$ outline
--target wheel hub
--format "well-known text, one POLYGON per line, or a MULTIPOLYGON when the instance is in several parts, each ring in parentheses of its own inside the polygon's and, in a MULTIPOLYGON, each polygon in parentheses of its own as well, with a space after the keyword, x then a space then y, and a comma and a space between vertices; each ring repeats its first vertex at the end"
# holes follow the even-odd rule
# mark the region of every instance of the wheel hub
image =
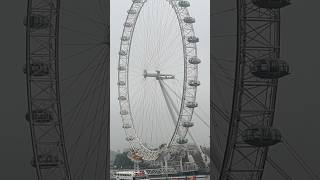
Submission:
POLYGON ((170 74, 161 74, 160 71, 157 70, 156 73, 148 73, 147 70, 146 71, 145 69, 143 74, 144 78, 151 77, 155 77, 156 79, 156 80, 171 79, 175 79, 175 76, 170 74))

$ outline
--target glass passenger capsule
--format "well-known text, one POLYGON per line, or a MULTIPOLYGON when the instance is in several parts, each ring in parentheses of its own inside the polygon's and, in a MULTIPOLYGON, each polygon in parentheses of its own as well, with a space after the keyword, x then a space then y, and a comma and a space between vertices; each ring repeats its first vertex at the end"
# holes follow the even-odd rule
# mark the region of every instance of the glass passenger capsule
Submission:
POLYGON ((136 11, 137 10, 131 9, 126 12, 129 14, 136 14, 138 12, 136 11))
POLYGON ((256 60, 251 63, 250 68, 251 73, 255 76, 260 78, 269 79, 275 79, 280 78, 284 76, 289 74, 289 66, 286 62, 282 60, 266 59, 259 59, 261 60, 256 60))
POLYGON ((186 105, 186 107, 190 108, 194 108, 198 106, 198 103, 190 101, 191 102, 187 102, 186 105))
POLYGON ((200 85, 200 81, 198 80, 189 80, 188 83, 190 86, 199 86, 200 85))
MULTIPOLYGON (((33 110, 31 114, 32 114, 32 119, 34 123, 37 123, 41 124, 45 123, 49 123, 53 122, 53 113, 47 110, 43 109, 39 109, 37 110, 33 110)), ((26 120, 29 121, 30 121, 30 117, 28 112, 26 115, 26 120)))
POLYGON ((191 64, 197 64, 201 63, 201 60, 197 57, 192 57, 187 61, 191 64))
POLYGON ((188 42, 191 43, 195 43, 199 42, 199 38, 195 36, 189 36, 187 39, 188 42))
POLYGON ((247 129, 242 132, 242 138, 244 142, 250 145, 258 147, 265 147, 277 144, 277 143, 281 142, 281 137, 282 139, 281 133, 279 130, 271 127, 266 127, 260 126, 262 127, 252 127, 247 129))
POLYGON ((118 69, 120 71, 125 71, 126 70, 126 66, 119 66, 118 69))
POLYGON ((117 84, 119 85, 117 86, 125 86, 127 84, 123 81, 119 81, 117 84))
POLYGON ((130 40, 130 37, 126 36, 122 36, 121 39, 122 41, 126 41, 130 40))
POLYGON ((141 0, 132 0, 133 3, 140 3, 144 1, 141 0))
POLYGON ((120 115, 128 115, 128 111, 126 110, 121 110, 120 113, 120 115))
POLYGON ((122 127, 125 129, 128 129, 132 127, 130 124, 126 123, 125 125, 124 123, 122 127))
POLYGON ((190 3, 187 1, 182 1, 184 0, 180 1, 179 1, 178 5, 181 7, 184 7, 185 8, 190 6, 190 3))
MULTIPOLYGON (((49 64, 41 62, 35 62, 31 64, 30 65, 30 75, 35 76, 45 76, 49 75, 50 70, 49 65, 49 64)), ((27 66, 25 65, 23 69, 23 71, 26 75, 27 71, 27 66)))
POLYGON ((183 138, 179 138, 176 140, 178 144, 186 144, 188 141, 188 139, 183 138))
POLYGON ((252 0, 252 3, 258 7, 261 8, 271 9, 275 9, 282 8, 291 4, 290 1, 291 0, 252 0))
POLYGON ((127 96, 119 96, 118 99, 119 100, 123 101, 128 99, 125 97, 127 96))
MULTIPOLYGON (((47 169, 54 168, 61 165, 63 161, 59 160, 58 156, 53 155, 49 154, 44 154, 42 155, 38 155, 38 160, 40 169, 47 169)), ((31 164, 33 167, 37 167, 37 164, 35 159, 34 158, 31 162, 31 164)))
POLYGON ((194 123, 189 121, 186 121, 182 123, 182 126, 186 128, 189 128, 194 126, 194 123))
MULTIPOLYGON (((46 16, 45 16, 38 14, 34 14, 30 16, 29 19, 30 28, 35 29, 45 29, 50 27, 50 19, 46 16)), ((23 23, 27 28, 28 24, 27 21, 27 17, 25 18, 24 19, 23 23)))
POLYGON ((182 20, 186 23, 195 23, 195 18, 191 17, 186 17, 182 20))

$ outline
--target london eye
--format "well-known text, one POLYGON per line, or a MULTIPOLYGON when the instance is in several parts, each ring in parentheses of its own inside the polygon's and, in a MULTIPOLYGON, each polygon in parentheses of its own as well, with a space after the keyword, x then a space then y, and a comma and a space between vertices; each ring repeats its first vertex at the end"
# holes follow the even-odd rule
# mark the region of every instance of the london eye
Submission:
POLYGON ((144 160, 149 161, 156 160, 163 154, 167 154, 172 146, 182 145, 188 142, 186 136, 189 128, 193 127, 192 117, 194 108, 197 107, 196 96, 197 86, 201 85, 198 79, 198 65, 201 61, 197 55, 197 47, 196 45, 199 40, 195 35, 193 28, 196 19, 188 13, 189 1, 137 0, 133 0, 133 4, 127 12, 128 14, 125 22, 121 39, 121 44, 119 52, 118 77, 118 86, 120 110, 124 129, 126 134, 126 140, 130 143, 132 150, 144 160), (170 130, 171 134, 167 132, 170 130))
POLYGON ((26 64, 23 71, 26 75, 28 95, 28 110, 26 119, 30 126, 33 154, 30 165, 35 168, 38 180, 103 179, 108 179, 108 170, 107 155, 109 151, 108 143, 109 111, 109 23, 108 15, 109 11, 108 1, 88 1, 28 0, 27 15, 24 21, 26 29, 26 64))
MULTIPOLYGON (((216 177, 221 180, 238 179, 253 179, 258 180, 262 179, 267 160, 273 164, 272 158, 267 154, 270 147, 282 141, 281 131, 273 127, 276 105, 277 90, 279 79, 289 74, 289 65, 280 56, 280 9, 290 4, 290 1, 284 0, 271 1, 267 0, 239 0, 237 1, 222 3, 221 7, 216 6, 212 17, 214 32, 211 38, 214 43, 212 56, 211 85, 213 97, 211 97, 212 119, 217 122, 222 121, 226 122, 219 131, 214 125, 211 137, 213 142, 211 153, 213 158, 214 166, 218 172, 216 177)), ((285 179, 289 179, 283 172, 285 179)))

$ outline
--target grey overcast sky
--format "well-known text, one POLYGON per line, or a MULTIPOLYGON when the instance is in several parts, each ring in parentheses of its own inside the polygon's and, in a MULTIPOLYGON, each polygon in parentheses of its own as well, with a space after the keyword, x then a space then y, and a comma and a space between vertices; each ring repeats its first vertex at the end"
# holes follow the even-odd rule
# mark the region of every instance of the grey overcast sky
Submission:
MULTIPOLYGON (((120 39, 124 23, 127 15, 127 11, 133 2, 130 0, 111 0, 111 10, 110 14, 111 26, 111 44, 110 51, 111 61, 110 65, 111 71, 111 88, 110 92, 111 96, 111 149, 114 150, 128 148, 128 144, 125 140, 125 135, 122 128, 122 124, 119 113, 118 94, 116 83, 117 83, 117 77, 118 55, 120 43, 120 39)), ((204 120, 205 119, 209 124, 209 89, 210 87, 209 82, 210 46, 210 0, 190 0, 191 6, 189 9, 190 15, 196 19, 196 22, 194 26, 196 36, 198 36, 200 40, 198 44, 198 55, 202 62, 199 67, 199 79, 201 82, 201 86, 199 86, 197 94, 197 101, 202 111, 198 110, 204 120)), ((199 144, 209 144, 209 133, 210 129, 204 125, 201 121, 194 119, 196 125, 193 128, 193 133, 199 144)), ((153 102, 157 103, 158 98, 154 98, 153 102)), ((173 133, 169 131, 165 131, 165 133, 173 133)))

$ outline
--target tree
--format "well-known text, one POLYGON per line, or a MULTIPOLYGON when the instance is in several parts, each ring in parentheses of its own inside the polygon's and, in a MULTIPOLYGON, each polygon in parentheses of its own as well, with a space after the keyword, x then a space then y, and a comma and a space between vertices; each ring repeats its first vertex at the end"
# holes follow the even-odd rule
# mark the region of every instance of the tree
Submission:
POLYGON ((124 153, 117 154, 115 158, 114 163, 113 165, 119 169, 133 169, 134 167, 134 163, 127 157, 127 153, 129 152, 122 152, 124 153))

